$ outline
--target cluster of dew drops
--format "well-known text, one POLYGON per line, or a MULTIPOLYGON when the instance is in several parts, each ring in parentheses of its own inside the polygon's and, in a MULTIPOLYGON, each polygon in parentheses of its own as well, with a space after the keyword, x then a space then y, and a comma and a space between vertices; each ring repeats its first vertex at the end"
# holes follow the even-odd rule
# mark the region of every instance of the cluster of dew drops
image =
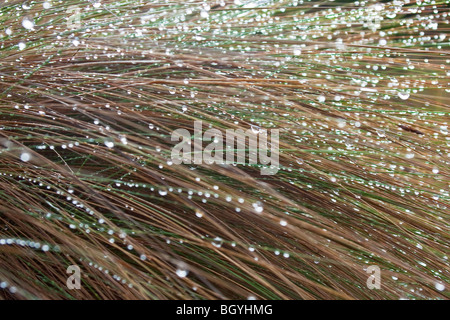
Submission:
MULTIPOLYGON (((302 62, 309 64, 339 63, 343 61, 345 51, 349 48, 343 40, 361 20, 364 27, 359 32, 357 45, 375 45, 374 50, 357 50, 348 56, 355 70, 364 70, 366 76, 351 74, 343 80, 351 89, 351 98, 344 93, 344 86, 334 85, 330 82, 321 81, 316 85, 312 80, 333 80, 333 75, 326 70, 318 71, 311 67, 311 72, 306 68, 297 76, 292 78, 319 90, 318 93, 306 97, 314 107, 329 104, 344 108, 352 103, 344 103, 346 99, 353 99, 354 105, 372 108, 358 99, 362 96, 373 103, 394 101, 407 102, 430 86, 449 92, 444 79, 450 76, 450 72, 444 64, 439 65, 441 73, 435 72, 431 78, 413 80, 405 74, 425 69, 435 56, 424 58, 420 61, 390 50, 390 46, 401 45, 407 48, 423 45, 425 52, 430 47, 440 51, 448 40, 446 34, 432 32, 438 29, 439 23, 448 23, 448 12, 433 0, 424 1, 396 0, 388 4, 365 1, 354 1, 351 10, 337 4, 311 14, 306 14, 302 11, 287 20, 273 13, 282 13, 291 7, 302 6, 314 8, 320 5, 312 1, 288 1, 285 7, 253 11, 261 6, 272 7, 277 1, 252 1, 234 0, 231 5, 244 9, 236 14, 233 10, 213 11, 209 2, 187 2, 171 15, 153 8, 140 18, 142 22, 166 21, 159 26, 161 37, 191 34, 192 40, 198 42, 198 46, 220 46, 220 41, 214 41, 214 36, 238 38, 237 31, 229 27, 230 23, 238 21, 249 34, 273 35, 274 40, 300 40, 299 45, 289 46, 274 45, 275 51, 283 58, 270 57, 261 62, 260 70, 251 70, 258 77, 279 77, 283 69, 302 62), (384 30, 382 26, 405 12, 414 15, 399 22, 400 26, 415 31, 393 44, 399 30, 384 30), (368 55, 377 58, 398 59, 402 61, 399 74, 388 75, 392 67, 382 59, 374 59, 374 63, 361 63, 368 55), (311 58, 309 53, 322 47, 334 47, 335 51, 311 58), (199 24, 193 27, 186 22, 189 17, 196 14, 199 24), (325 93, 327 89, 333 89, 338 93, 332 96, 325 93), (383 81, 388 89, 381 90, 378 85, 383 81), (337 25, 345 26, 341 32, 337 25), (215 24, 215 29, 211 29, 211 24, 215 24), (209 42, 205 41, 212 34, 209 42)), ((167 197, 172 192, 186 192, 189 199, 196 196, 201 198, 202 203, 221 197, 216 186, 211 190, 186 190, 176 187, 161 187, 116 180, 114 187, 119 188, 123 185, 148 189, 161 197, 167 197)), ((255 45, 238 40, 232 40, 232 45, 222 51, 244 54, 244 62, 255 62, 254 58, 246 56, 254 51, 271 50, 273 45, 255 45)), ((320 127, 329 124, 311 124, 305 118, 296 120, 303 126, 298 129, 294 122, 289 132, 298 143, 305 143, 312 138, 302 135, 303 130, 318 132, 320 127)), ((363 115, 358 115, 357 119, 349 120, 338 119, 333 123, 340 132, 350 127, 357 130, 364 124, 363 115)), ((0 239, 0 244, 16 244, 46 251, 50 249, 48 245, 17 239, 0 239)), ((26 31, 32 32, 40 28, 35 17, 24 14, 20 26, 26 31)), ((89 42, 81 35, 69 39, 69 45, 76 47, 89 46, 89 42)), ((436 124, 435 136, 448 136, 448 123, 436 124)), ((242 209, 238 206, 246 201, 244 197, 235 199, 226 194, 225 202, 236 203, 235 211, 239 213, 242 209)), ((72 197, 73 189, 66 192, 57 189, 59 193, 65 195, 67 200, 83 209, 83 205, 72 197)), ((134 37, 146 38, 147 30, 143 26, 130 29, 134 37)), ((106 6, 114 6, 91 0, 87 10, 104 10, 106 6)), ((343 134, 342 150, 354 150, 358 147, 343 134)), ((376 129, 375 139, 388 139, 388 129, 381 127, 376 129)), ((29 162, 33 160, 32 152, 25 150, 18 155, 21 162, 29 162)), ((256 214, 263 214, 264 202, 254 201, 251 206, 256 214)), ((188 277, 188 267, 184 265, 176 270, 176 275, 181 278, 188 277)), ((16 45, 17 51, 24 51, 30 46, 25 39, 20 39, 16 45)), ((60 1, 46 1, 40 4, 44 10, 51 10, 60 1)), ((417 155, 410 146, 402 155, 407 160, 413 159, 417 155)), ((23 3, 16 11, 25 13, 37 4, 23 3)), ((103 143, 108 149, 115 149, 117 142, 113 139, 105 139, 103 143)), ((219 249, 224 241, 219 237, 211 237, 211 243, 219 249)), ((425 110, 414 113, 420 118, 429 119, 433 115, 425 110)), ((266 119, 252 124, 251 128, 255 131, 270 121, 266 119)), ((6 26, 2 32, 7 36, 14 36, 14 28, 6 26)), ((77 142, 61 144, 60 148, 65 149, 77 146, 77 142)), ((169 94, 174 97, 179 93, 175 87, 167 87, 169 94)), ((289 258, 289 253, 274 249, 274 254, 289 258)), ((181 112, 189 113, 191 109, 187 104, 182 104, 181 112)), ((444 157, 450 157, 450 151, 444 147, 440 152, 444 157)), ((195 210, 195 216, 200 219, 206 214, 201 210, 195 210)), ((125 135, 118 138, 122 145, 129 144, 125 135)), ((112 236, 114 231, 106 228, 100 229, 112 236)), ((304 165, 304 160, 298 158, 296 167, 304 165)), ((334 183, 338 178, 347 179, 336 175, 329 178, 334 183)), ((282 218, 278 223, 284 227, 289 224, 282 218)), ((435 166, 431 172, 436 175, 441 171, 435 166)), ((448 197, 448 191, 440 190, 441 196, 448 197)), ((445 288, 440 282, 435 287, 441 291, 445 288)), ((230 5, 222 0, 218 6, 225 7, 230 5)), ((94 215, 94 210, 84 207, 90 215, 94 215)), ((148 124, 149 130, 157 130, 153 124, 148 124)), ((71 229, 77 229, 76 223, 69 223, 71 229)), ((89 225, 78 225, 88 232, 89 225)), ((24 105, 24 111, 34 109, 28 105, 24 105)), ((394 169, 399 165, 387 164, 390 169, 394 169)), ((148 258, 141 253, 140 258, 144 262, 148 258)), ((250 246, 248 250, 253 253, 256 247, 250 246)), ((97 222, 102 225, 105 221, 102 217, 97 222)), ((0 285, 3 289, 8 285, 1 281, 0 285)), ((133 245, 127 245, 127 250, 133 250, 133 245)), ((188 84, 191 79, 185 79, 183 84, 188 84)), ((281 170, 293 170, 282 166, 281 170)), ((374 137, 368 131, 366 136, 374 137)), ((114 243, 114 237, 108 241, 114 243)), ((172 165, 168 159, 167 166, 172 165)), ((310 143, 321 143, 315 140, 310 143)), ((376 181, 376 186, 382 185, 376 181)), ((393 187, 383 186, 388 189, 393 187)))

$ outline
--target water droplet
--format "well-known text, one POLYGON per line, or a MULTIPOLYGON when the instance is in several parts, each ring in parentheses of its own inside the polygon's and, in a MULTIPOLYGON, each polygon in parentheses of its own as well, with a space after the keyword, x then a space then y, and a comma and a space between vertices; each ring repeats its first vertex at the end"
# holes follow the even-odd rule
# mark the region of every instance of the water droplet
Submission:
POLYGON ((264 209, 262 203, 258 201, 258 202, 253 203, 253 207, 256 213, 262 213, 264 209))
POLYGON ((338 119, 337 122, 337 126, 340 128, 344 128, 346 125, 346 121, 342 119, 338 119))
POLYGON ((407 100, 410 96, 409 92, 403 92, 399 91, 398 93, 398 97, 403 100, 407 100))
POLYGON ((203 216, 203 212, 202 212, 198 210, 197 209, 196 213, 195 213, 198 218, 202 218, 203 216))
POLYGON ((258 134, 259 133, 261 129, 260 127, 255 125, 251 125, 251 129, 254 134, 258 134))
POLYGON ((181 269, 177 269, 176 272, 177 276, 181 278, 183 278, 187 276, 189 272, 187 271, 189 270, 181 269))
POLYGON ((25 29, 30 30, 32 30, 34 27, 34 22, 28 18, 26 18, 22 20, 22 25, 25 29))
POLYGON ((380 137, 386 137, 385 131, 381 129, 376 129, 377 135, 380 137))
POLYGON ((219 248, 221 247, 223 243, 223 239, 219 237, 216 237, 212 243, 215 247, 219 248))
POLYGON ((126 145, 128 142, 126 137, 124 136, 120 136, 120 140, 122 144, 126 145))
POLYGON ((436 282, 435 284, 435 288, 439 291, 444 291, 445 287, 445 285, 439 282, 436 282))
POLYGON ((114 147, 114 143, 111 141, 105 141, 104 144, 109 148, 113 148, 114 147))
POLYGON ((26 162, 30 160, 31 158, 31 154, 27 152, 23 152, 20 156, 20 160, 24 162, 26 162))

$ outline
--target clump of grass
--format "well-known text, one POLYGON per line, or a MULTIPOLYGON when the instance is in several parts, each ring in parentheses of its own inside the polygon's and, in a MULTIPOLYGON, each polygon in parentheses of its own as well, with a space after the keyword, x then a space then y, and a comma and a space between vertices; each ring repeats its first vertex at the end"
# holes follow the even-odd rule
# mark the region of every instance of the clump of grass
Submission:
POLYGON ((5 1, 0 10, 0 297, 18 299, 294 299, 448 299, 449 206, 448 87, 448 1, 327 2, 323 1, 220 1, 216 2, 74 1, 5 1), (261 176, 259 165, 170 165, 171 132, 179 127, 191 130, 196 119, 222 130, 255 127, 280 130, 280 171, 274 176, 261 176), (66 267, 77 264, 82 270, 82 290, 68 290, 66 267), (381 289, 367 289, 367 268, 373 264, 381 268, 381 289))

